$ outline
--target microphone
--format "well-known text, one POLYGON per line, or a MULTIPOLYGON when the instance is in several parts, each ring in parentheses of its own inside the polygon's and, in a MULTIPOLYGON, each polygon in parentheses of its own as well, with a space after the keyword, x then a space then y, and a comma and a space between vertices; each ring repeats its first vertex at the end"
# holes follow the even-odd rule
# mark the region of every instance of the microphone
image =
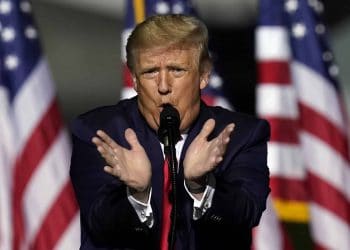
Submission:
POLYGON ((160 114, 160 125, 158 131, 158 136, 159 140, 163 143, 165 147, 169 147, 170 145, 170 141, 172 141, 175 145, 179 140, 181 138, 179 129, 180 123, 180 117, 179 113, 176 108, 169 104, 165 104, 163 109, 161 113, 160 114))

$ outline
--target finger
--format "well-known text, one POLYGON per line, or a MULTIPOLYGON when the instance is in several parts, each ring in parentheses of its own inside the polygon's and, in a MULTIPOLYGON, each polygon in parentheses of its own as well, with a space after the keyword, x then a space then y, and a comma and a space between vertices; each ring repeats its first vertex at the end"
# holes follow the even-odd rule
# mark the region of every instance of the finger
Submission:
POLYGON ((103 147, 99 146, 98 148, 97 146, 97 149, 103 158, 105 159, 106 163, 112 166, 114 166, 118 163, 118 159, 113 155, 115 154, 109 154, 111 153, 107 152, 106 151, 103 147))
POLYGON ((125 130, 125 137, 127 141, 128 142, 132 149, 136 149, 141 147, 140 143, 139 142, 136 134, 133 129, 129 128, 125 130))
POLYGON ((103 141, 99 138, 98 137, 94 137, 93 136, 92 141, 96 146, 98 151, 105 160, 110 163, 115 163, 115 160, 117 159, 114 159, 115 155, 113 149, 110 147, 103 141))
POLYGON ((219 136, 220 136, 221 141, 223 144, 227 144, 230 140, 230 136, 234 129, 234 123, 230 123, 232 124, 228 124, 220 134, 219 136))
POLYGON ((100 146, 104 147, 107 153, 113 155, 118 152, 118 151, 120 148, 119 144, 118 144, 107 134, 102 130, 98 130, 96 133, 96 134, 101 137, 97 139, 101 140, 99 142, 100 146))
POLYGON ((114 155, 113 149, 105 142, 101 140, 101 139, 97 137, 93 137, 92 140, 92 142, 96 145, 97 149, 104 158, 105 158, 109 155, 107 154, 114 155))
POLYGON ((103 141, 98 137, 94 136, 91 141, 96 145, 97 148, 99 146, 102 145, 103 141))
POLYGON ((223 158, 224 157, 220 156, 216 158, 216 164, 220 163, 223 159, 223 158))
POLYGON ((98 144, 96 145, 97 149, 97 150, 104 158, 107 157, 110 151, 102 145, 105 143, 100 143, 102 144, 98 144))
POLYGON ((204 124, 202 128, 202 129, 198 135, 198 137, 205 138, 207 138, 213 130, 215 126, 215 120, 213 119, 208 119, 204 124))
POLYGON ((230 140, 230 136, 232 132, 234 129, 234 124, 232 123, 228 125, 227 125, 215 139, 213 139, 215 143, 215 147, 216 145, 219 149, 220 154, 223 155, 225 152, 228 144, 230 140))
POLYGON ((233 123, 228 124, 225 128, 225 131, 229 134, 231 134, 233 131, 235 127, 235 124, 233 123))
POLYGON ((104 166, 104 168, 103 168, 105 172, 114 176, 119 177, 119 173, 116 168, 116 167, 114 168, 110 166, 104 166))
POLYGON ((114 148, 118 148, 119 146, 109 135, 102 130, 98 130, 96 133, 102 140, 103 141, 111 147, 114 148))

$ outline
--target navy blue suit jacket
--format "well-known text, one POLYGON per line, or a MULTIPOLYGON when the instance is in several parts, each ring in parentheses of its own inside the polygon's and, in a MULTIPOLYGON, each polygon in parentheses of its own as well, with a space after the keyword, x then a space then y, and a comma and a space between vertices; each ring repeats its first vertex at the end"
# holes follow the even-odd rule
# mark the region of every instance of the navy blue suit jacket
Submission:
MULTIPOLYGON (((81 213, 81 249, 158 249, 160 233, 160 225, 162 197, 162 185, 163 175, 162 171, 163 159, 162 150, 155 131, 150 128, 138 110, 136 98, 121 101, 117 105, 99 108, 79 116, 72 124, 73 142, 73 149, 70 172, 81 213), (152 193, 151 202, 155 224, 150 228, 141 222, 127 198, 126 186, 117 179, 107 174, 103 170, 105 162, 91 142, 96 130, 101 129, 108 133, 114 140, 124 147, 129 147, 124 137, 124 130, 129 127, 134 129, 152 164, 152 193)), ((236 112, 231 112, 219 107, 209 107, 201 103, 200 114, 190 129, 179 162, 180 171, 177 177, 178 207, 176 241, 176 250, 229 249, 250 249, 251 239, 251 228, 258 224, 269 192, 269 172, 266 164, 267 152, 267 141, 269 137, 269 127, 266 121, 236 112), (214 118, 217 126, 209 138, 214 138, 228 123, 235 122, 235 127, 223 161, 217 167, 214 172, 216 183, 212 206, 199 220, 192 220, 193 201, 186 192, 184 188, 182 165, 187 148, 200 131, 205 121, 210 118, 214 118)))

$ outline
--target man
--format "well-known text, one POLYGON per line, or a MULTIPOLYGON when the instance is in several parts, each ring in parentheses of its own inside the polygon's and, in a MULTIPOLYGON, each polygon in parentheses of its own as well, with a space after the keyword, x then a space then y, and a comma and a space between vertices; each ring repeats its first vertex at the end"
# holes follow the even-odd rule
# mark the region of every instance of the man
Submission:
POLYGON ((74 145, 71 164, 71 176, 81 211, 81 249, 159 249, 164 247, 162 235, 163 223, 171 218, 162 218, 163 174, 164 159, 162 146, 156 134, 160 124, 159 115, 166 105, 170 105, 179 111, 181 139, 176 145, 178 162, 177 185, 177 206, 175 240, 175 249, 182 250, 223 249, 250 249, 251 237, 251 229, 258 224, 269 192, 269 174, 266 162, 269 127, 265 121, 217 107, 207 107, 200 99, 200 92, 208 83, 211 67, 211 63, 207 47, 208 33, 204 24, 195 18, 182 15, 165 15, 150 17, 136 27, 128 39, 127 48, 127 64, 132 74, 137 97, 119 102, 118 105, 99 108, 82 115, 75 120, 72 127, 74 145))

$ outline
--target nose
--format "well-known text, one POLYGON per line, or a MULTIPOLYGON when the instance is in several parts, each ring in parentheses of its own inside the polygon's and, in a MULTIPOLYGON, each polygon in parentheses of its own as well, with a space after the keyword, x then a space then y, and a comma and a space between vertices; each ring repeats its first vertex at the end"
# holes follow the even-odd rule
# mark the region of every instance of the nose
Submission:
POLYGON ((165 95, 171 92, 171 85, 169 81, 171 79, 168 76, 167 72, 161 71, 159 75, 158 84, 158 91, 160 94, 165 95))

